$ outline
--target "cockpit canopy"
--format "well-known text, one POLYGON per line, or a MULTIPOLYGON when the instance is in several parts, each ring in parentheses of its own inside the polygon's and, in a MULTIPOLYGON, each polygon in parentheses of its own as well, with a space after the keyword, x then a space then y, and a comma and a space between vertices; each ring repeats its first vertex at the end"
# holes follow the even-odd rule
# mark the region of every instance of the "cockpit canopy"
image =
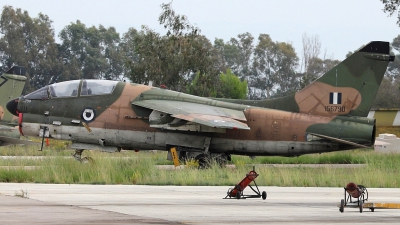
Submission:
POLYGON ((57 98, 74 97, 81 96, 100 95, 111 94, 119 81, 101 80, 71 80, 73 81, 68 81, 52 84, 39 89, 25 96, 24 98, 29 99, 42 99, 57 98))

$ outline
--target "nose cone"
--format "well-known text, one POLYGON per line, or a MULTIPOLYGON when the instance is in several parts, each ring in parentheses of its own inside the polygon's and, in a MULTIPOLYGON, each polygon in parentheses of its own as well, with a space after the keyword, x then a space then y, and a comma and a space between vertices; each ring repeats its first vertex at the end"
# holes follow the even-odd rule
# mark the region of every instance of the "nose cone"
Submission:
POLYGON ((7 110, 12 114, 16 116, 20 116, 17 114, 19 114, 17 109, 19 100, 19 98, 15 98, 17 99, 14 99, 8 102, 6 105, 7 110))

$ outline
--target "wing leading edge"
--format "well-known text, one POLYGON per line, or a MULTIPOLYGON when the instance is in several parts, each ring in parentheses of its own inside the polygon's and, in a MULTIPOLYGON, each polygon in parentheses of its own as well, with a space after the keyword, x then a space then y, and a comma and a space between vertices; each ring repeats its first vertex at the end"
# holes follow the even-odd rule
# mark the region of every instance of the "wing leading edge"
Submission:
POLYGON ((167 100, 143 100, 141 101, 133 101, 131 104, 138 106, 155 110, 168 114, 172 117, 199 124, 215 128, 232 129, 240 129, 249 130, 250 128, 244 123, 239 121, 247 121, 243 111, 239 110, 230 109, 214 106, 201 104, 190 102, 183 102, 167 100))

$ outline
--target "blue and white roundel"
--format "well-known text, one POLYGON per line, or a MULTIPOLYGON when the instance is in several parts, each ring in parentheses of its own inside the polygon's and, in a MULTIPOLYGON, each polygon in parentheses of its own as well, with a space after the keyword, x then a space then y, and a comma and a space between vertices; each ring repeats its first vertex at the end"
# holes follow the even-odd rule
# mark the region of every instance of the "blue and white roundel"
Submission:
POLYGON ((95 115, 95 111, 94 109, 90 107, 85 107, 87 108, 83 109, 82 114, 81 113, 82 119, 86 122, 91 122, 95 119, 96 113, 95 115))

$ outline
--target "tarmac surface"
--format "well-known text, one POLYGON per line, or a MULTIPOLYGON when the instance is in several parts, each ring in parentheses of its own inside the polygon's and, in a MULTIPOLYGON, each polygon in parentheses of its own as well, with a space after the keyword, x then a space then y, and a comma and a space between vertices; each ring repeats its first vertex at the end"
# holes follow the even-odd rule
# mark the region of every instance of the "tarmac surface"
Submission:
MULTIPOLYGON (((11 224, 15 225, 30 224, 190 224, 332 224, 344 223, 373 224, 400 224, 400 209, 375 209, 374 213, 365 208, 362 214, 355 208, 345 208, 344 213, 340 213, 337 205, 344 196, 344 188, 283 187, 277 187, 265 186, 259 187, 260 191, 266 191, 268 195, 266 201, 260 198, 246 199, 223 199, 230 187, 226 186, 151 186, 129 185, 79 185, 55 184, 0 183, 0 225, 11 224)), ((368 188, 369 202, 394 202, 400 203, 400 189, 368 188)), ((250 189, 246 187, 244 194, 254 194, 250 189)))

